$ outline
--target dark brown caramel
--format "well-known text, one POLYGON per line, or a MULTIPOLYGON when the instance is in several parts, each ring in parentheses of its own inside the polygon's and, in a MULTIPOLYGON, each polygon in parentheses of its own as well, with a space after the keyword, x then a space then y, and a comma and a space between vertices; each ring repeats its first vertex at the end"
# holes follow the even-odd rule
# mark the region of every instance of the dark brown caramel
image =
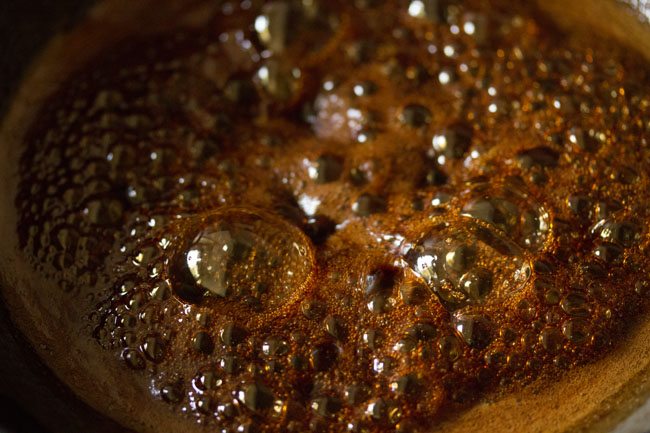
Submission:
POLYGON ((365 1, 227 2, 202 29, 178 30, 146 39, 130 39, 101 55, 61 86, 34 122, 20 168, 22 179, 18 198, 20 242, 39 272, 57 281, 70 300, 89 299, 96 307, 78 320, 96 340, 96 351, 108 351, 124 361, 124 380, 147 380, 153 399, 165 401, 179 417, 190 417, 210 431, 424 432, 451 412, 465 408, 489 392, 510 390, 601 356, 641 309, 647 294, 649 111, 647 64, 611 46, 572 40, 543 20, 532 6, 505 1, 365 1))

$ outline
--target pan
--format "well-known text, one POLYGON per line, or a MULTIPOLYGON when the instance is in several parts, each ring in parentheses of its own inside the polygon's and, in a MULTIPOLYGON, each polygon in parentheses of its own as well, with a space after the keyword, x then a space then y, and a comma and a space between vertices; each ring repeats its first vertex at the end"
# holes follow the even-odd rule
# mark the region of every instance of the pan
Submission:
MULTIPOLYGON (((69 433, 84 432, 108 433, 129 431, 118 422, 107 417, 76 396, 39 358, 39 349, 20 332, 12 321, 12 315, 4 302, 0 302, 0 406, 0 432, 14 433, 31 432, 69 433)), ((55 2, 42 0, 5 0, 0 8, 0 119, 6 115, 25 75, 30 72, 30 65, 52 38, 67 34, 92 10, 97 11, 95 2, 88 0, 60 0, 55 2)), ((562 0, 539 1, 540 9, 564 28, 585 32, 598 37, 613 38, 650 60, 650 5, 643 1, 575 0, 570 3, 562 0)), ((646 388, 639 388, 622 403, 611 410, 615 414, 607 424, 607 430, 616 433, 645 433, 650 431, 650 400, 646 402, 646 388)), ((0 242, 3 259, 0 263, 0 285, 16 284, 19 279, 13 278, 15 261, 11 243, 0 242)), ((3 195, 0 199, 0 223, 6 224, 12 220, 14 199, 3 195)), ((6 185, 15 182, 14 173, 0 170, 0 180, 6 185)), ((21 153, 16 148, 11 151, 2 148, 6 143, 0 142, 0 159, 21 153)), ((174 25, 172 14, 168 14, 153 31, 174 25)), ((99 21, 94 24, 105 30, 114 24, 99 21)), ((151 2, 142 1, 141 9, 149 8, 151 2)), ((2 232, 16 230, 5 226, 2 232)), ((8 166, 5 160, 0 166, 4 168, 8 166)))

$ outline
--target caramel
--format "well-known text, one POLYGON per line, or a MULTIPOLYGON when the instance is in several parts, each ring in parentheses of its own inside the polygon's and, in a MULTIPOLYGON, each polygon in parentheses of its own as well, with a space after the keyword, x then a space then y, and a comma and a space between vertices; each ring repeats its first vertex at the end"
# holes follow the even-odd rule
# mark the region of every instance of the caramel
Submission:
POLYGON ((593 40, 590 47, 552 27, 533 6, 503 2, 404 1, 224 3, 201 29, 177 29, 159 35, 127 40, 101 54, 61 85, 33 122, 20 166, 20 187, 17 202, 21 246, 34 268, 68 294, 69 302, 88 302, 87 312, 72 318, 98 352, 122 360, 124 381, 149 383, 149 399, 161 401, 175 414, 208 431, 426 431, 489 394, 515 392, 535 379, 552 377, 603 356, 642 309, 647 292, 648 113, 647 64, 616 47, 593 40))

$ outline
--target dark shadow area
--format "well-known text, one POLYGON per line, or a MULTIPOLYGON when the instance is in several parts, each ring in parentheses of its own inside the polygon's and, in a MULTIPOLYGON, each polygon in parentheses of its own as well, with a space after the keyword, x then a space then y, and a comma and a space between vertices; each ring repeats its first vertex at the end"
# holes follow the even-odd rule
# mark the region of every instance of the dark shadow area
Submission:
POLYGON ((1 0, 0 5, 0 117, 2 117, 8 107, 8 103, 24 71, 29 65, 31 60, 48 38, 57 32, 64 31, 84 15, 88 7, 94 1, 88 0, 1 0))
POLYGON ((82 402, 45 366, 25 339, 13 326, 9 319, 4 302, 0 297, 0 345, 2 352, 0 359, 0 433, 109 433, 126 432, 126 430, 82 402))
POLYGON ((4 395, 0 395, 0 432, 5 433, 49 433, 49 431, 28 414, 24 410, 24 409, 11 399, 4 395))

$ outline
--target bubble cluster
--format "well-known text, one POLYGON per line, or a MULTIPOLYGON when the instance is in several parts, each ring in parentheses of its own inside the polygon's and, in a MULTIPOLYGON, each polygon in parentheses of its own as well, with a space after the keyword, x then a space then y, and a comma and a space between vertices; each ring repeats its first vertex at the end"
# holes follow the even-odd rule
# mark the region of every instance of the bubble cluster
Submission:
POLYGON ((530 193, 512 184, 507 183, 494 191, 490 191, 491 185, 474 183, 466 194, 467 200, 461 210, 461 216, 473 219, 481 223, 486 223, 490 231, 494 232, 525 249, 535 251, 543 249, 548 240, 551 228, 548 211, 541 205, 537 203, 530 193))
MULTIPOLYGON (((225 2, 201 29, 171 31, 114 46, 70 78, 39 113, 20 164, 21 182, 16 202, 22 246, 36 271, 56 282, 71 304, 89 304, 84 316, 69 314, 57 326, 88 330, 99 357, 109 353, 124 369, 124 380, 147 384, 154 411, 168 406, 200 431, 428 432, 446 413, 470 405, 488 391, 527 383, 601 356, 643 306, 647 293, 647 221, 650 99, 646 64, 598 40, 578 43, 539 19, 530 5, 479 1, 277 1, 267 2, 225 2)), ((70 347, 81 344, 71 332, 70 347)))
POLYGON ((445 306, 453 310, 468 304, 481 303, 491 300, 502 302, 525 285, 530 276, 531 270, 523 251, 508 238, 499 236, 485 228, 468 221, 454 224, 433 221, 430 230, 406 253, 406 260, 413 272, 423 279, 431 291, 439 297, 445 306))

